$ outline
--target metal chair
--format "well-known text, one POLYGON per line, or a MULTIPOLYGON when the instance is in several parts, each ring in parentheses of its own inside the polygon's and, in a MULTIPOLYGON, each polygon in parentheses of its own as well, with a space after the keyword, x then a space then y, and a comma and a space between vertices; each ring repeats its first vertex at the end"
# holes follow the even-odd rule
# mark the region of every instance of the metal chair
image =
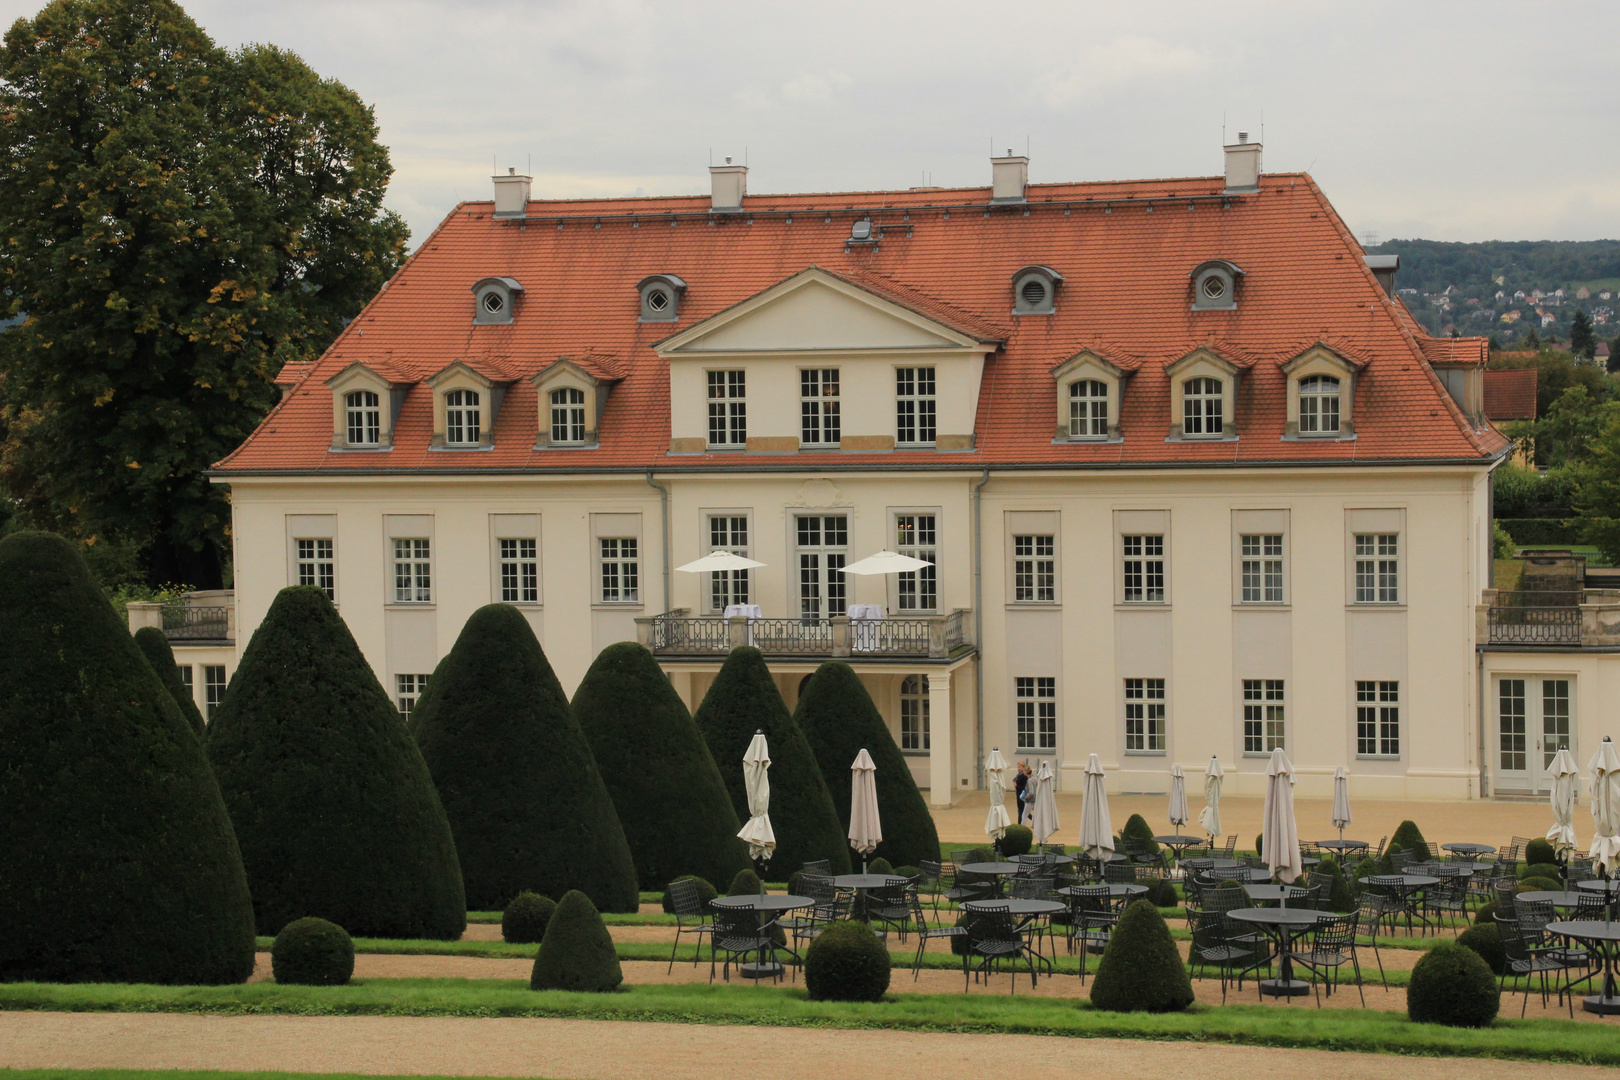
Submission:
MULTIPOLYGON (((711 973, 709 982, 713 981, 717 953, 723 952, 727 955, 722 969, 723 981, 729 982, 729 969, 734 959, 753 954, 759 963, 776 963, 777 945, 769 929, 775 924, 761 925, 757 911, 752 905, 736 906, 714 907, 714 928, 710 935, 711 951, 711 973)), ((775 977, 779 983, 781 975, 780 969, 775 977)))
POLYGON ((1376 939, 1379 925, 1393 916, 1386 896, 1367 890, 1360 895, 1357 913, 1358 929, 1365 928, 1368 932, 1380 973, 1381 983, 1387 988, 1387 977, 1382 966, 1381 956, 1376 939))
POLYGON ((892 876, 887 878, 884 885, 869 891, 866 909, 868 921, 881 923, 883 927, 882 936, 890 929, 896 930, 900 941, 904 942, 909 928, 912 910, 907 893, 915 891, 915 883, 913 879, 892 876))
POLYGON ((1331 875, 1312 871, 1305 876, 1310 887, 1316 890, 1316 906, 1318 910, 1325 911, 1330 910, 1333 879, 1331 875))
MULTIPOLYGON (((1314 977, 1324 977, 1327 972, 1335 973, 1346 962, 1353 966, 1358 993, 1365 1008, 1365 998, 1358 958, 1356 954, 1358 913, 1321 918, 1307 937, 1304 949, 1288 951, 1291 960, 1311 971, 1314 977)), ((1328 996, 1332 995, 1336 981, 1328 979, 1328 996)), ((1319 1009, 1322 1003, 1321 988, 1315 987, 1319 1009)))
POLYGON ((801 867, 801 872, 813 874, 820 876, 831 876, 832 872, 830 860, 826 859, 804 861, 801 867))
POLYGON ((953 865, 951 869, 951 886, 938 895, 950 902, 959 904, 984 898, 992 892, 992 886, 978 879, 963 880, 963 872, 959 866, 953 865))
POLYGON ((677 919, 677 931, 667 972, 672 972, 673 963, 678 951, 681 935, 692 934, 699 936, 697 946, 694 952, 693 967, 697 965, 701 950, 702 936, 712 932, 713 925, 704 918, 702 897, 694 880, 687 878, 670 882, 669 889, 672 909, 677 919))
POLYGON ((1188 931, 1192 930, 1198 913, 1202 907, 1202 897, 1205 887, 1197 875, 1184 877, 1182 885, 1183 891, 1183 904, 1186 915, 1188 931))
POLYGON ((1228 859, 1232 858, 1234 854, 1238 838, 1238 834, 1229 834, 1222 849, 1220 857, 1228 859))
POLYGON ((1389 838, 1387 835, 1381 838, 1375 850, 1370 857, 1376 861, 1382 858, 1389 838))
POLYGON ((1504 949, 1505 959, 1503 974, 1499 980, 1499 990, 1504 986, 1506 977, 1510 974, 1524 979, 1523 989, 1525 997, 1521 1010, 1521 1018, 1526 1014, 1531 984, 1536 975, 1540 975, 1544 1008, 1548 1001, 1547 973, 1564 971, 1564 963, 1551 955, 1552 950, 1533 946, 1525 939, 1515 918, 1505 918, 1499 913, 1494 916, 1504 949))
MULTIPOLYGON (((994 965, 1005 959, 1016 962, 1020 957, 1026 962, 1033 989, 1038 982, 1032 954, 1012 918, 1006 904, 990 902, 976 909, 966 936, 968 959, 977 956, 981 958, 974 974, 982 972, 988 977, 994 965)), ((1011 992, 1015 994, 1016 972, 1016 966, 1011 973, 1011 992)), ((967 964, 964 964, 965 990, 967 989, 967 964)))
POLYGON ((1318 908, 1321 891, 1319 886, 1302 887, 1292 886, 1285 886, 1283 906, 1294 908, 1314 910, 1318 908))
MULTIPOLYGON (((918 942, 918 948, 914 964, 914 983, 917 979, 928 942, 932 940, 953 939, 966 936, 968 930, 961 926, 929 925, 916 890, 908 890, 908 900, 912 906, 911 916, 918 942)), ((963 957, 964 975, 967 969, 967 955, 964 950, 963 957)))
POLYGON ((1130 862, 1121 862, 1119 863, 1108 863, 1102 867, 1104 882, 1119 884, 1136 884, 1136 869, 1130 862))
POLYGON ((1461 923, 1467 922, 1468 910, 1468 880, 1458 874, 1440 875, 1440 884, 1425 890, 1425 906, 1429 915, 1436 919, 1438 930, 1439 920, 1454 916, 1462 922, 1453 924, 1455 933, 1461 934, 1461 923))
POLYGON ((1041 844, 1038 849, 1042 854, 1063 856, 1067 854, 1066 845, 1062 844, 1041 844))
POLYGON ((1106 885, 1077 887, 1069 893, 1067 917, 1067 946, 1072 955, 1077 941, 1080 947, 1080 979, 1083 986, 1086 976, 1088 951, 1105 949, 1119 917, 1114 905, 1110 888, 1106 885))
POLYGON ((1189 957, 1193 965, 1202 968, 1215 967, 1219 973, 1223 1005, 1226 1001, 1227 983, 1235 978, 1241 993, 1241 979, 1256 955, 1256 950, 1237 940, 1234 935, 1231 922, 1220 911, 1202 910, 1192 922, 1192 940, 1189 957))

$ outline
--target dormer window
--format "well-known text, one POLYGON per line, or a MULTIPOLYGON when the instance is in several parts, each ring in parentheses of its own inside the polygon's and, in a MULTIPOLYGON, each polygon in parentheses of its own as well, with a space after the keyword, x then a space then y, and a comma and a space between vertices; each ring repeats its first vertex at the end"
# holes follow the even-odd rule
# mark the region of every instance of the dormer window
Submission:
POLYGON ((1223 396, 1223 382, 1219 379, 1204 377, 1194 377, 1183 382, 1183 407, 1182 434, 1189 437, 1222 435, 1224 429, 1223 396))
POLYGON ((677 276, 668 274, 656 274, 644 278, 638 285, 640 300, 640 322, 676 322, 679 318, 679 303, 686 287, 685 282, 677 276))
POLYGON ((1055 379, 1057 411, 1053 442, 1116 441, 1120 438, 1119 423, 1121 397, 1126 371, 1088 348, 1056 366, 1052 372, 1055 379))
POLYGON ((529 380, 535 388, 539 413, 536 448, 590 449, 598 445, 598 426, 612 383, 617 377, 611 370, 605 369, 601 358, 559 359, 543 368, 529 380))
POLYGON ((452 390, 445 395, 445 443, 452 446, 470 446, 480 444, 481 430, 480 393, 470 390, 452 390))
POLYGON ((586 413, 585 408, 586 396, 583 390, 571 386, 550 392, 551 440, 552 445, 578 445, 586 442, 586 413))
POLYGON ((472 288, 475 298, 474 325, 503 325, 512 323, 516 304, 523 291, 523 286, 514 279, 505 277, 491 277, 480 280, 472 288))
POLYGON ((1014 305, 1012 314, 1023 315, 1054 314, 1055 310, 1055 297, 1058 286, 1063 280, 1063 276, 1047 266, 1029 266, 1018 271, 1013 278, 1014 305))
POLYGON ((379 445, 381 438, 381 417, 380 398, 377 393, 369 390, 351 391, 344 395, 348 447, 373 447, 379 445))
POLYGON ((1074 439, 1101 439, 1107 437, 1109 424, 1108 385, 1098 380, 1086 379, 1069 384, 1069 438, 1074 439))
POLYGON ((1337 377, 1322 375, 1313 375, 1299 380, 1299 434, 1304 435, 1338 435, 1340 428, 1340 381, 1337 377))
POLYGON ((1287 417, 1283 438, 1351 439, 1355 437, 1353 416, 1359 369, 1364 365, 1320 341, 1282 365, 1282 371, 1288 380, 1287 417))
POLYGON ((1223 260, 1212 260, 1201 264, 1192 271, 1193 296, 1191 305, 1194 310, 1230 310, 1236 308, 1236 289, 1244 272, 1234 264, 1223 260))
POLYGON ((333 450, 386 451, 392 447, 392 427, 409 387, 408 383, 390 378, 384 370, 356 361, 326 381, 332 393, 333 431, 331 446, 333 450))

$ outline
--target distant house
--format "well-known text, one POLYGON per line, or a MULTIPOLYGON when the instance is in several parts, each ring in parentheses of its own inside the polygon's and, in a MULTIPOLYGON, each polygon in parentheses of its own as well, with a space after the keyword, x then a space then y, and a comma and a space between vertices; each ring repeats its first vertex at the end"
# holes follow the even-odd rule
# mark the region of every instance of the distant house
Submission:
POLYGON ((1575 298, 1579 300, 1585 300, 1590 298, 1591 292, 1588 287, 1583 286, 1575 292, 1575 298))
POLYGON ((1513 295, 1513 300, 1522 302, 1527 299, 1526 293, 1522 290, 1516 290, 1513 295))
POLYGON ((1522 312, 1515 310, 1511 310, 1501 315, 1501 321, 1505 324, 1512 324, 1518 322, 1522 315, 1522 312))
POLYGON ((1599 299, 1607 301, 1613 298, 1613 293, 1609 290, 1604 290, 1599 293, 1599 299))
MULTIPOLYGON (((1536 419, 1537 413, 1537 397, 1538 371, 1533 368, 1510 370, 1488 370, 1484 372, 1484 407, 1487 419, 1498 428, 1510 422, 1536 419)), ((1522 442, 1516 445, 1513 455, 1513 462, 1525 467, 1531 467, 1530 448, 1522 442)), ((1498 353, 1499 358, 1507 354, 1498 353)))

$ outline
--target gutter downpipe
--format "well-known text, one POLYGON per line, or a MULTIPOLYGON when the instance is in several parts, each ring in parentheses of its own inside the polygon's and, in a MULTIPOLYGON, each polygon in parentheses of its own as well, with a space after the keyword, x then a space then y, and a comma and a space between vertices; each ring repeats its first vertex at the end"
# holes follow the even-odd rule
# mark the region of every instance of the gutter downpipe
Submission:
MULTIPOLYGON (((1476 643, 1476 713, 1478 769, 1478 798, 1484 799, 1489 797, 1489 785, 1487 760, 1485 683, 1483 667, 1486 644, 1476 643)), ((1486 474, 1486 505, 1489 530, 1487 565, 1492 568, 1492 578, 1487 578, 1486 584, 1493 584, 1495 539, 1494 468, 1486 474)))
POLYGON ((982 478, 971 490, 973 508, 974 596, 975 636, 977 642, 975 684, 975 766, 976 790, 984 788, 984 713, 983 652, 984 648, 983 629, 981 493, 990 480, 990 471, 987 466, 983 471, 982 478))
POLYGON ((671 552, 670 547, 669 488, 653 480, 653 469, 647 469, 645 475, 646 483, 659 492, 661 507, 663 610, 667 615, 671 610, 671 552))

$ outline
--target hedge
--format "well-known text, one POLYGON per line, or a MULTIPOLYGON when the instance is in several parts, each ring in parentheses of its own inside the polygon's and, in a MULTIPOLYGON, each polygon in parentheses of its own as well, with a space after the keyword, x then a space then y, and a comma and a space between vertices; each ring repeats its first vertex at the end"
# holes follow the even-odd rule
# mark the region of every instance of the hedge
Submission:
POLYGON ((833 661, 821 664, 805 689, 793 716, 813 750, 847 837, 850 818, 853 781, 851 766, 862 748, 868 752, 875 767, 875 785, 883 839, 871 856, 898 865, 915 865, 924 860, 940 861, 940 846, 935 824, 909 766, 862 682, 847 662, 833 661))
POLYGON ((0 906, 6 931, 0 935, 0 981, 226 984, 246 981, 254 967, 254 921, 241 857, 221 793, 196 736, 69 542, 51 534, 21 531, 0 540, 0 751, 0 906))
POLYGON ((1090 997, 1093 1007, 1115 1011, 1169 1012, 1182 1010, 1192 1004, 1194 996, 1188 972, 1162 915, 1150 901, 1141 898, 1133 902, 1120 917, 1111 935, 1098 968, 1090 997))
POLYGON ((622 969, 610 934, 599 913, 585 894, 577 890, 571 890, 563 896, 549 922, 532 970, 530 986, 534 990, 563 990, 579 992, 612 992, 623 982, 622 969))
POLYGON ((167 638, 163 631, 155 627, 142 627, 134 636, 135 641, 181 713, 200 740, 205 734, 205 724, 204 719, 191 694, 179 677, 179 670, 167 638))
POLYGON ((469 905, 473 910, 500 910, 521 892, 532 891, 557 899, 573 888, 586 893, 599 910, 634 913, 639 907, 639 892, 633 860, 613 804, 567 698, 523 612, 509 604, 489 604, 473 612, 411 713, 410 728, 429 770, 453 832, 469 905))
POLYGON ((623 829, 642 889, 656 891, 678 876, 693 875, 712 881, 725 881, 750 865, 746 844, 736 836, 741 825, 718 768, 691 715, 650 652, 632 641, 607 646, 596 658, 574 694, 573 713, 592 752, 623 829))
POLYGON ((352 938, 340 927, 324 919, 307 917, 292 921, 275 937, 271 950, 272 976, 278 984, 325 986, 347 985, 353 974, 355 953, 352 938))
POLYGON ((1484 1027, 1497 1017, 1500 1005, 1498 981, 1484 958, 1470 948, 1456 942, 1440 942, 1414 964, 1407 991, 1408 1013, 1412 1021, 1460 1027, 1484 1027))
POLYGON ((1559 545, 1577 545, 1583 543, 1580 522, 1555 518, 1497 518, 1495 524, 1506 530, 1516 543, 1522 545, 1542 544, 1559 545))
POLYGON ((452 833, 424 761, 396 709, 325 593, 312 585, 282 589, 250 641, 208 732, 207 748, 239 838, 260 934, 273 935, 294 919, 313 915, 338 924, 357 937, 457 939, 466 927, 464 893, 452 833))
POLYGON ((839 921, 824 929, 812 940, 805 954, 805 987, 808 998, 813 1001, 880 1001, 888 989, 891 977, 891 958, 887 947, 866 923, 857 921, 839 921))

